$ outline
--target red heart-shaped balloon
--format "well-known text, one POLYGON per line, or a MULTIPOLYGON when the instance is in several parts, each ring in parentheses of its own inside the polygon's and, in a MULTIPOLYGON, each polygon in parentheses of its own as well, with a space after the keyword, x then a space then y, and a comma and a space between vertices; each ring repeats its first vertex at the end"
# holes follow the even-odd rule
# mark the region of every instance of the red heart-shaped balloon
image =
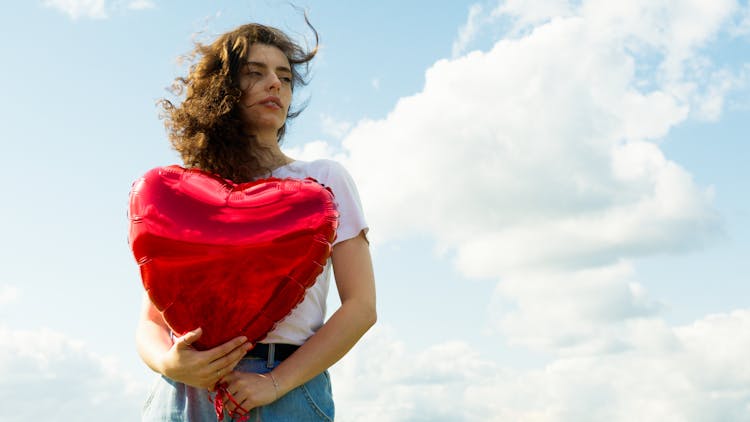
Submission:
POLYGON ((201 326, 204 334, 193 344, 199 349, 208 349, 243 334, 253 343, 262 340, 271 329, 303 300, 306 289, 313 285, 330 255, 338 223, 338 216, 332 192, 312 179, 286 179, 270 178, 242 184, 237 184, 200 170, 170 166, 152 169, 134 183, 130 196, 129 213, 130 224, 129 242, 140 269, 143 284, 152 302, 177 336, 201 326))

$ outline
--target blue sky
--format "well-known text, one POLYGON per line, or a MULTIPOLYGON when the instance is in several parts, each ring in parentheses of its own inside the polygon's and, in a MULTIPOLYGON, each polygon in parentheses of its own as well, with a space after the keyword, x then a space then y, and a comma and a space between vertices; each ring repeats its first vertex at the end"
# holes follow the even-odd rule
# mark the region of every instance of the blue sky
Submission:
MULTIPOLYGON (((548 0, 491 2, 379 2, 371 7, 330 1, 302 3, 321 36, 321 52, 311 68, 311 84, 298 94, 309 106, 291 125, 283 148, 299 159, 333 158, 342 162, 357 180, 370 226, 378 289, 379 323, 332 372, 339 420, 512 420, 557 421, 604 420, 750 420, 750 376, 744 356, 750 345, 750 226, 747 194, 750 116, 750 9, 746 1, 723 0, 610 2, 548 0)), ((183 70, 176 58, 190 50, 192 39, 206 39, 249 20, 275 25, 311 41, 300 15, 283 2, 198 2, 49 0, 8 4, 0 18, 3 37, 0 109, 4 163, 0 297, 0 420, 22 420, 43 414, 54 420, 92 419, 134 420, 153 376, 136 356, 133 337, 141 292, 137 269, 127 246, 125 209, 131 181, 152 167, 179 162, 166 139, 155 103, 183 70)))

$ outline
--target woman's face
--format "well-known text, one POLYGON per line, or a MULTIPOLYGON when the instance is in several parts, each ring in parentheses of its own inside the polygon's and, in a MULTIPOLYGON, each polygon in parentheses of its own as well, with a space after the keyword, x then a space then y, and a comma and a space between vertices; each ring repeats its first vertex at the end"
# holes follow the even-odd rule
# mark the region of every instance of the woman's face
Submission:
POLYGON ((240 86, 242 93, 240 101, 242 119, 251 126, 256 135, 275 134, 284 125, 292 96, 292 74, 289 61, 281 50, 271 45, 255 43, 251 45, 246 64, 240 72, 240 86))

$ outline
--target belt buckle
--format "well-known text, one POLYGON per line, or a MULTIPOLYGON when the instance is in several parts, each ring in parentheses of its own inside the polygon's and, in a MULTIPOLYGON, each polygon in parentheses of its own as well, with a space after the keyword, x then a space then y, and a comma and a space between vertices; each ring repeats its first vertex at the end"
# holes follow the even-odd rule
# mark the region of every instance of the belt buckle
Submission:
POLYGON ((266 365, 269 369, 274 367, 275 359, 275 344, 271 342, 268 346, 267 362, 266 365))

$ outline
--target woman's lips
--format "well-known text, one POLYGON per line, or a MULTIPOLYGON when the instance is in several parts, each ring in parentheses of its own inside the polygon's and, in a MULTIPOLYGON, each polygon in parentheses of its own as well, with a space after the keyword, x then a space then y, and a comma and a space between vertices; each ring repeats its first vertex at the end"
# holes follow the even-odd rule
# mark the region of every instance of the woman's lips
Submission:
POLYGON ((273 96, 269 96, 258 102, 258 104, 268 107, 280 109, 282 108, 281 100, 277 97, 273 96))

